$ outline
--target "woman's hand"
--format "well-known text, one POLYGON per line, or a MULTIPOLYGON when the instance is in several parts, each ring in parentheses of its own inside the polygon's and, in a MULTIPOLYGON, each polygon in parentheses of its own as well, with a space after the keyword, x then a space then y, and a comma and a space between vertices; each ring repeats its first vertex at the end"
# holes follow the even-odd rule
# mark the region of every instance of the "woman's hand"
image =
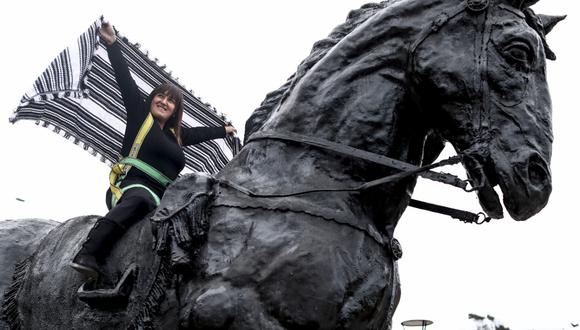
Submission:
POLYGON ((99 31, 99 34, 101 39, 105 44, 109 46, 116 42, 116 34, 112 25, 107 22, 104 22, 101 27, 99 31))
POLYGON ((237 132, 236 128, 230 125, 226 126, 225 125, 225 130, 227 135, 233 134, 237 132))

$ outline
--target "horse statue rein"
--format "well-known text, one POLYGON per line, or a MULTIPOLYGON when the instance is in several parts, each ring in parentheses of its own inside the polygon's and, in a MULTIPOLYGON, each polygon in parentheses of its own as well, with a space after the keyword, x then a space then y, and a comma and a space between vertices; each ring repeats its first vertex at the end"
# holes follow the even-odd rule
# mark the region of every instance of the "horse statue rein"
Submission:
MULTIPOLYGON (((431 164, 420 167, 398 160, 374 153, 323 139, 292 133, 262 132, 251 134, 246 143, 262 140, 275 140, 288 141, 312 146, 342 154, 351 157, 370 161, 381 165, 400 170, 401 172, 367 182, 359 186, 351 187, 324 188, 299 191, 283 194, 264 194, 258 193, 227 180, 219 179, 220 183, 228 186, 251 197, 260 198, 273 198, 288 197, 319 192, 359 192, 383 184, 396 182, 409 177, 418 175, 428 179, 461 188, 466 192, 477 191, 477 187, 467 188, 472 182, 468 180, 462 180, 452 174, 434 172, 430 169, 448 165, 458 164, 463 156, 459 155, 431 164)), ((455 209, 422 201, 411 199, 409 206, 450 216, 463 222, 481 224, 492 220, 484 212, 476 213, 455 209)))

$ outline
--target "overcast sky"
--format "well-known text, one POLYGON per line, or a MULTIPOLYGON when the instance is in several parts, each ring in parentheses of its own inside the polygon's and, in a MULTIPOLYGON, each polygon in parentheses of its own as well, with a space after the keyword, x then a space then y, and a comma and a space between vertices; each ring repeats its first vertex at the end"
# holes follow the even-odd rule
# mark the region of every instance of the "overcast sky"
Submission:
MULTIPOLYGON (((3 39, 1 56, 2 72, 2 105, 0 119, 0 140, 2 179, 0 191, 0 219, 43 218, 63 221, 81 215, 106 213, 104 194, 107 187, 108 168, 83 150, 48 130, 23 121, 10 125, 8 118, 23 94, 64 47, 73 42, 102 14, 133 42, 138 42, 167 65, 187 88, 225 114, 243 134, 244 121, 269 92, 279 87, 309 52, 313 43, 327 35, 333 27, 344 21, 348 11, 367 2, 358 0, 262 1, 165 1, 157 3, 146 1, 36 1, 22 0, 4 4, 0 23, 3 39)), ((468 329, 467 313, 491 314, 513 329, 570 329, 570 322, 580 322, 580 270, 578 254, 580 250, 578 204, 578 144, 580 140, 578 101, 578 39, 580 6, 575 1, 543 0, 534 7, 538 13, 570 15, 547 38, 558 59, 547 66, 553 102, 555 142, 552 162, 553 192, 549 204, 540 214, 525 222, 516 222, 508 218, 482 226, 468 225, 449 218, 412 209, 406 210, 395 234, 402 244, 405 256, 399 261, 403 297, 394 318, 394 329, 402 329, 400 322, 407 319, 426 318, 435 322, 431 330, 468 329)), ((420 181, 414 197, 459 208, 479 210, 475 195, 420 181)), ((447 170, 462 175, 460 166, 447 170)))

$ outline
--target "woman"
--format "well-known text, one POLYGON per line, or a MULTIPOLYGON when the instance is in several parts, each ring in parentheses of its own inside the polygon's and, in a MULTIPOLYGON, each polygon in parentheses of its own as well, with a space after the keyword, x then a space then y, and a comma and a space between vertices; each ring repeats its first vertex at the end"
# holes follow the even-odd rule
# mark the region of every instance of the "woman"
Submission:
POLYGON ((124 105, 127 112, 127 124, 121 151, 124 160, 131 159, 132 163, 125 162, 121 167, 113 166, 111 188, 107 194, 107 204, 110 211, 94 225, 81 249, 73 259, 70 267, 95 279, 99 273, 98 263, 106 257, 114 244, 132 224, 142 218, 157 206, 167 183, 177 178, 185 165, 185 158, 182 147, 218 138, 223 138, 228 134, 236 133, 234 126, 182 128, 181 123, 183 111, 183 96, 179 88, 174 85, 166 83, 156 87, 146 100, 143 99, 135 82, 131 76, 126 62, 122 55, 120 45, 116 41, 115 31, 110 24, 104 23, 100 30, 100 38, 107 46, 108 55, 115 74, 115 78, 120 88, 124 105), (147 166, 154 168, 148 171, 147 166))

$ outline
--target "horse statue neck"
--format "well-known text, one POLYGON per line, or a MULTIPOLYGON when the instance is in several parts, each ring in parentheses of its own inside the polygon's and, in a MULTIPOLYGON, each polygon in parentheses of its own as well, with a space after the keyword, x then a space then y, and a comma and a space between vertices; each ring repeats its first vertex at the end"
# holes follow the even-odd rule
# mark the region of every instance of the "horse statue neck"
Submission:
MULTIPOLYGON (((295 82, 275 110, 263 124, 261 131, 300 134, 336 142, 415 164, 421 164, 425 138, 428 132, 414 103, 409 88, 408 58, 409 46, 440 11, 432 10, 425 14, 424 0, 404 1, 405 6, 398 6, 399 2, 395 2, 372 16, 337 43, 334 47, 295 82)), ((219 175, 246 187, 264 193, 286 193, 298 190, 346 186, 352 186, 389 174, 391 170, 318 148, 292 143, 270 140, 250 142, 219 175)), ((381 209, 379 216, 398 219, 408 200, 415 181, 406 179, 400 183, 379 188, 379 193, 373 192, 372 197, 356 198, 354 202, 366 209, 381 209), (389 214, 385 214, 384 205, 395 205, 388 210, 389 214)), ((441 1, 433 1, 433 6, 453 6, 441 1)), ((317 198, 326 202, 337 196, 317 198)))

